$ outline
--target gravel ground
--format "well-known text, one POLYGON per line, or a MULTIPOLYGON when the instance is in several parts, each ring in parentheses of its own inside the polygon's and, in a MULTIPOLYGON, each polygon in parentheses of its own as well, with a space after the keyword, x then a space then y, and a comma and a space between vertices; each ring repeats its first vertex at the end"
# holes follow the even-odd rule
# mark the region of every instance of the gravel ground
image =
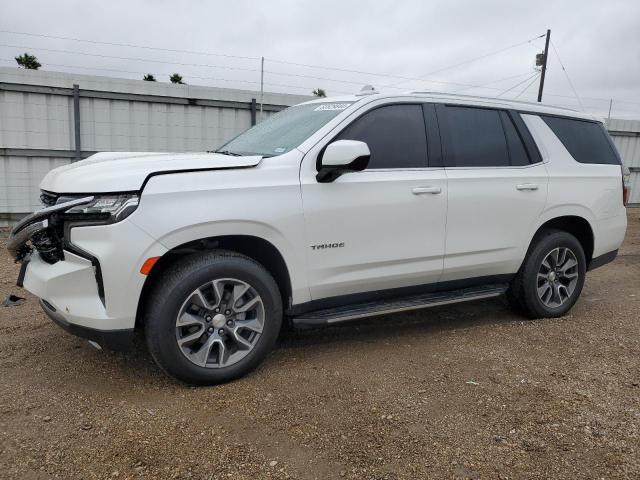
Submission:
MULTIPOLYGON (((211 388, 192 388, 177 384, 160 373, 144 350, 128 353, 101 352, 60 330, 46 318, 31 295, 23 306, 0 308, 0 477, 25 479, 232 478, 368 479, 435 478, 479 479, 552 478, 640 478, 640 210, 630 210, 627 239, 616 262, 589 274, 581 300, 566 318, 526 322, 509 311, 502 299, 451 306, 376 319, 333 328, 286 333, 261 369, 236 382, 211 388)), ((18 269, 2 248, 0 255, 0 299, 10 293, 23 294, 14 284, 18 269)))

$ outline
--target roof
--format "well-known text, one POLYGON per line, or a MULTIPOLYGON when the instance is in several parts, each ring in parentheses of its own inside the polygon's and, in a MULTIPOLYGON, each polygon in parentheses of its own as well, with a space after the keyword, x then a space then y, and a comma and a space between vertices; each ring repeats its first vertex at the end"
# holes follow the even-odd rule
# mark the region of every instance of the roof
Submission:
POLYGON ((514 100, 501 98, 464 95, 452 93, 424 91, 414 91, 403 93, 377 93, 360 94, 321 98, 315 99, 304 103, 347 102, 366 102, 383 99, 392 100, 396 99, 417 98, 437 103, 452 103, 466 105, 483 106, 512 109, 524 112, 566 116, 590 120, 602 120, 592 115, 567 108, 540 103, 514 100))

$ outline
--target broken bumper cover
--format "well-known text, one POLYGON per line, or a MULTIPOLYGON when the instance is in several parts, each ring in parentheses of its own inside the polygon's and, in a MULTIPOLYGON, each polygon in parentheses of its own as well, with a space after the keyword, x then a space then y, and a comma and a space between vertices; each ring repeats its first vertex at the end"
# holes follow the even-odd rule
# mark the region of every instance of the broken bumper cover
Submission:
POLYGON ((36 222, 26 226, 19 231, 13 230, 10 235, 7 242, 7 249, 13 258, 16 260, 22 261, 28 254, 28 248, 23 250, 26 246, 27 242, 31 239, 33 235, 48 228, 48 219, 36 222))
POLYGON ((53 214, 65 211, 75 206, 87 204, 94 200, 93 195, 81 198, 72 200, 41 209, 27 216, 14 225, 7 241, 7 249, 15 260, 21 261, 28 255, 31 250, 27 245, 34 235, 45 230, 49 227, 49 217, 53 214))

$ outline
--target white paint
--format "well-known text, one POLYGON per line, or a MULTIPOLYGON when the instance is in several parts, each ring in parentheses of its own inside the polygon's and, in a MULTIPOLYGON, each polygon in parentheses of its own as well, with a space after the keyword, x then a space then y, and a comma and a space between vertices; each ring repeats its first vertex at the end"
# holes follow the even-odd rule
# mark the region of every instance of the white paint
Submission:
MULTIPOLYGON (((347 173, 331 183, 317 183, 317 157, 339 130, 366 110, 392 102, 464 102, 460 97, 424 95, 351 97, 354 102, 295 149, 274 158, 238 157, 204 154, 106 155, 52 172, 43 185, 53 190, 67 193, 100 188, 93 176, 102 178, 102 191, 137 190, 147 178, 138 209, 124 221, 106 226, 76 227, 71 230, 71 242, 99 259, 103 274, 107 308, 98 300, 91 264, 71 253, 66 260, 49 266, 37 258, 27 267, 26 288, 59 308, 71 322, 100 329, 132 328, 145 276, 138 271, 145 260, 193 240, 224 235, 252 235, 270 242, 283 256, 291 278, 293 305, 334 296, 481 276, 516 273, 535 232, 546 221, 562 215, 577 215, 589 221, 595 236, 594 257, 618 248, 624 237, 626 217, 621 197, 620 166, 578 164, 537 114, 522 115, 544 158, 541 164, 515 168, 458 168, 378 169, 347 173), (148 177, 151 172, 173 170, 178 166, 196 170, 148 177), (199 171, 200 166, 246 167, 199 171)), ((506 100, 473 100, 468 103, 511 106, 506 100)), ((548 111, 548 107, 531 106, 532 110, 548 111)))

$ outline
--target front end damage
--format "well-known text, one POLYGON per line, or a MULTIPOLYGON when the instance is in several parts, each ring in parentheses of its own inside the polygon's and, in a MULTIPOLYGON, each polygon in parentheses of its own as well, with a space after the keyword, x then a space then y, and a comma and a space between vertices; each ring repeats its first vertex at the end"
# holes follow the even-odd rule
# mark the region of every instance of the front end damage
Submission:
POLYGON ((13 227, 7 242, 7 248, 15 260, 22 264, 16 285, 26 289, 39 298, 42 309, 55 323, 72 334, 89 340, 109 349, 123 350, 132 346, 133 328, 122 328, 119 321, 109 314, 106 308, 104 286, 100 261, 90 253, 71 241, 71 232, 74 227, 92 227, 105 228, 121 219, 123 210, 122 205, 127 203, 127 215, 137 206, 137 196, 130 194, 122 194, 106 200, 107 196, 82 194, 78 195, 58 195, 43 191, 41 198, 46 207, 24 218, 13 227), (107 212, 108 207, 117 203, 117 208, 107 212))
POLYGON ((28 259, 35 249, 45 262, 53 264, 64 258, 63 249, 63 235, 65 219, 63 215, 68 210, 74 207, 87 204, 94 200, 94 196, 84 196, 80 198, 64 199, 64 201, 43 208, 24 218, 13 227, 7 242, 7 248, 15 261, 22 262, 28 259))

